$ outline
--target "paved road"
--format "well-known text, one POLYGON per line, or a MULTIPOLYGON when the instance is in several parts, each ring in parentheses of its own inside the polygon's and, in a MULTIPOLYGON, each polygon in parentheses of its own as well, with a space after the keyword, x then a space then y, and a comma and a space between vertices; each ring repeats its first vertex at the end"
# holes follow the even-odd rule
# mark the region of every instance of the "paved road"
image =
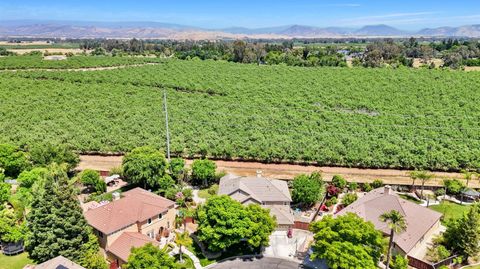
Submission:
POLYGON ((265 257, 258 259, 253 258, 251 259, 237 259, 232 261, 228 261, 222 262, 210 268, 215 269, 290 269, 303 268, 300 264, 293 261, 289 261, 287 260, 269 257, 265 257))

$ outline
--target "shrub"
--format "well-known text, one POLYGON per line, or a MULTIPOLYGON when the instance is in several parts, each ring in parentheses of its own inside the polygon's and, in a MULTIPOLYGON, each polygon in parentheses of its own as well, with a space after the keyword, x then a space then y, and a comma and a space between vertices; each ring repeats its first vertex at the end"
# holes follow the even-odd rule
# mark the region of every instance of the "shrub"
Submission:
POLYGON ((79 175, 80 182, 84 185, 88 187, 92 187, 96 192, 105 192, 106 190, 106 184, 97 171, 89 169, 85 169, 87 170, 82 171, 79 175))
POLYGON ((212 195, 216 195, 218 192, 219 186, 216 184, 213 185, 209 188, 207 192, 208 192, 208 194, 212 195))
POLYGON ((122 166, 119 166, 111 168, 111 170, 109 172, 110 177, 112 175, 118 175, 122 177, 123 177, 124 171, 123 173, 123 168, 122 166))
POLYGON ((336 197, 332 197, 332 198, 327 200, 325 203, 325 204, 327 207, 331 207, 332 206, 338 202, 336 197))
POLYGON ((447 190, 447 194, 450 194, 455 195, 460 194, 462 190, 466 187, 460 180, 456 179, 447 179, 443 181, 443 185, 445 186, 447 190))
POLYGON ((443 260, 451 256, 451 253, 447 250, 445 246, 441 245, 436 245, 438 246, 434 246, 428 249, 427 254, 428 259, 432 262, 438 262, 443 260))
POLYGON ((350 191, 354 191, 358 189, 358 183, 354 182, 349 182, 348 184, 348 188, 350 191))
POLYGON ((406 257, 399 255, 395 255, 397 256, 394 256, 391 262, 390 268, 393 269, 407 269, 408 267, 408 260, 406 257))
POLYGON ((338 195, 340 191, 338 188, 333 185, 328 185, 327 190, 328 196, 330 197, 334 197, 338 196, 338 195))
POLYGON ((437 189, 435 192, 435 196, 438 197, 445 195, 445 189, 441 188, 442 189, 437 189))
POLYGON ((332 184, 336 187, 342 189, 346 187, 347 183, 347 182, 342 176, 338 175, 334 175, 332 179, 332 184))
POLYGON ((295 177, 292 183, 292 197, 294 202, 303 204, 310 205, 315 203, 321 199, 324 193, 324 184, 319 173, 313 173, 309 176, 303 174, 295 177))
POLYGON ((369 184, 371 183, 365 183, 363 184, 362 185, 362 191, 367 192, 369 192, 373 189, 371 185, 369 184))
POLYGON ((348 193, 344 195, 342 199, 342 204, 346 206, 350 205, 358 199, 358 197, 356 193, 348 193))
POLYGON ((384 184, 382 180, 381 179, 377 179, 373 181, 371 185, 372 188, 375 189, 382 187, 384 184))

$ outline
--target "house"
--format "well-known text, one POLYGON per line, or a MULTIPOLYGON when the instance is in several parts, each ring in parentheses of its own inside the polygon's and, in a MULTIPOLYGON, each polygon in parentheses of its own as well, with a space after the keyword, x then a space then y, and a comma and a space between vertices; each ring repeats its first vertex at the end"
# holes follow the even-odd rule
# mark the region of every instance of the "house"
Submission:
POLYGON ((294 217, 290 205, 292 201, 286 181, 264 178, 259 172, 256 177, 241 177, 233 175, 229 175, 222 177, 220 181, 218 195, 227 195, 245 205, 252 204, 258 204, 265 208, 270 209, 271 215, 275 216, 277 223, 277 229, 285 230, 294 226, 294 217))
POLYGON ((25 268, 38 269, 85 269, 85 268, 81 266, 62 256, 58 256, 54 258, 43 263, 36 265, 32 267, 27 267, 25 268))
POLYGON ((349 213, 354 213, 365 220, 373 223, 375 227, 379 230, 386 236, 390 235, 390 230, 386 223, 380 220, 381 215, 392 210, 396 210, 403 215, 407 223, 407 227, 405 231, 394 236, 394 253, 406 255, 420 259, 423 259, 425 255, 426 245, 433 237, 441 232, 443 227, 440 222, 441 214, 427 208, 401 198, 388 186, 385 186, 371 191, 336 214, 337 217, 349 213))
POLYGON ((112 202, 105 204, 101 204, 97 207, 92 209, 88 209, 84 214, 88 223, 93 229, 99 240, 100 246, 105 252, 108 260, 113 263, 118 267, 127 262, 132 247, 140 247, 149 243, 160 246, 167 244, 166 238, 170 237, 170 232, 174 229, 176 212, 175 203, 172 201, 140 188, 135 188, 122 194, 122 197, 118 197, 112 202))

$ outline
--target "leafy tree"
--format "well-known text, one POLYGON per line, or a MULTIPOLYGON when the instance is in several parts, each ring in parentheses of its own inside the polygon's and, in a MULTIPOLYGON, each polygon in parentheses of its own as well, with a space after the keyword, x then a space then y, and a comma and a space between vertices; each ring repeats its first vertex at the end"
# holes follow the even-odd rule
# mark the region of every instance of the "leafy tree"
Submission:
POLYGON ((187 247, 191 246, 193 242, 192 239, 187 231, 186 231, 182 233, 176 233, 175 242, 179 247, 179 251, 180 263, 183 263, 183 256, 182 247, 187 247))
POLYGON ((31 207, 31 211, 27 217, 30 233, 28 234, 26 248, 31 257, 35 262, 40 263, 60 255, 77 262, 82 255, 82 246, 89 241, 89 227, 84 217, 74 190, 73 186, 69 184, 65 168, 54 164, 49 167, 49 172, 42 191, 36 192, 31 207))
POLYGON ((192 177, 196 185, 200 185, 207 186, 213 183, 216 179, 215 173, 216 171, 216 163, 210 160, 205 159, 203 160, 194 160, 191 167, 192 171, 192 177))
POLYGON ((345 206, 347 206, 351 204, 357 200, 358 198, 357 194, 355 193, 348 193, 344 195, 342 199, 342 204, 345 206))
POLYGON ((461 193, 465 188, 465 186, 460 180, 456 179, 447 179, 443 181, 443 185, 444 185, 446 189, 448 194, 457 195, 461 193))
POLYGON ((344 189, 346 187, 347 183, 347 182, 342 176, 338 175, 334 175, 332 179, 332 184, 336 187, 340 189, 344 189))
POLYGON ((11 195, 11 185, 7 183, 1 182, 0 183, 0 208, 1 210, 4 206, 4 205, 9 199, 11 195))
POLYGON ((383 248, 383 243, 382 234, 376 230, 374 226, 371 222, 367 222, 351 213, 334 218, 331 216, 326 216, 320 221, 311 224, 311 229, 314 234, 315 241, 312 246, 313 252, 311 259, 325 259, 329 268, 336 269, 361 268, 366 269, 375 269, 380 259, 383 248))
POLYGON ((445 245, 456 253, 462 255, 466 260, 470 257, 475 257, 479 253, 480 249, 480 204, 477 203, 470 207, 469 211, 460 219, 454 220, 447 224, 447 229, 444 234, 445 245))
POLYGON ((176 264, 173 257, 168 254, 165 249, 160 249, 150 243, 146 245, 138 248, 133 248, 129 257, 128 262, 125 266, 126 269, 144 269, 148 268, 155 269, 168 269, 175 268, 176 264))
POLYGON ((17 181, 21 187, 27 188, 31 188, 36 182, 44 181, 48 172, 47 168, 42 167, 38 167, 37 168, 33 168, 33 169, 28 171, 24 171, 18 176, 17 181))
POLYGON ((358 183, 354 182, 349 182, 348 184, 348 188, 350 191, 354 191, 358 189, 358 183))
POLYGON ((185 170, 185 163, 184 159, 180 158, 172 158, 169 165, 170 174, 171 172, 172 177, 178 181, 183 179, 183 177, 185 170))
POLYGON ((146 146, 133 149, 133 150, 125 155, 123 159, 123 169, 127 182, 135 184, 143 184, 145 189, 149 186, 154 187, 158 186, 159 182, 166 176, 167 162, 163 153, 151 147, 146 146))
POLYGON ((319 173, 312 173, 310 176, 306 175, 300 175, 294 178, 293 183, 292 198, 295 203, 300 203, 308 205, 314 204, 322 198, 324 188, 324 184, 319 173))
POLYGON ((399 212, 395 210, 391 210, 390 212, 385 213, 380 216, 380 220, 387 223, 387 224, 390 229, 390 236, 388 249, 387 254, 386 268, 388 269, 390 265, 391 253, 391 252, 393 248, 394 240, 394 236, 396 233, 400 233, 406 230, 407 226, 406 220, 405 220, 404 216, 399 213, 399 212))
POLYGON ((84 185, 94 189, 97 193, 102 193, 106 191, 107 187, 105 181, 101 178, 99 173, 97 171, 90 169, 86 169, 80 173, 79 176, 80 182, 84 185))
POLYGON ((48 143, 43 144, 36 144, 29 148, 29 151, 33 164, 37 166, 41 166, 45 167, 53 163, 61 164, 66 163, 68 167, 68 171, 74 169, 78 164, 80 160, 78 154, 73 151, 65 145, 56 145, 48 143))
POLYGON ((400 255, 396 255, 395 257, 394 255, 393 261, 390 266, 391 269, 407 269, 408 267, 408 259, 405 257, 400 255))
POLYGON ((0 242, 17 242, 25 239, 25 235, 27 231, 25 223, 22 218, 24 216, 17 216, 12 210, 8 209, 4 209, 0 211, 0 242))
POLYGON ((79 261, 80 265, 88 269, 107 269, 108 266, 104 258, 100 253, 99 243, 97 237, 91 232, 89 233, 88 242, 82 246, 82 256, 79 261))
POLYGON ((206 203, 197 209, 198 229, 198 239, 206 244, 209 250, 214 252, 224 250, 243 241, 251 247, 256 248, 268 245, 269 240, 269 236, 276 227, 276 222, 270 215, 268 210, 262 208, 258 205, 252 204, 245 207, 235 200, 228 196, 214 196, 208 199, 206 203))
POLYGON ((10 177, 16 178, 22 171, 28 169, 31 165, 28 154, 22 151, 18 148, 12 145, 6 144, 0 144, 0 168, 3 168, 5 176, 10 177))

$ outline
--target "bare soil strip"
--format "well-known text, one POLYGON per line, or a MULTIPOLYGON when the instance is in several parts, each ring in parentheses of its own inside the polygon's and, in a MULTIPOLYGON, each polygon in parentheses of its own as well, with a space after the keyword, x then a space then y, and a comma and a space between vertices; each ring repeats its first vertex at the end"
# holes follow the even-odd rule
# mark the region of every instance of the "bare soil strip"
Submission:
MULTIPOLYGON (((406 170, 384 169, 367 169, 336 167, 329 167, 309 166, 289 164, 267 164, 255 162, 219 161, 215 161, 217 166, 217 171, 223 171, 241 176, 255 176, 258 171, 262 171, 262 176, 280 179, 289 180, 300 174, 307 174, 318 171, 322 173, 324 179, 329 180, 335 175, 341 175, 350 181, 354 181, 360 183, 371 182, 376 179, 381 179, 387 184, 408 185, 412 185, 412 180, 409 176, 410 171, 406 170)), ((111 168, 120 166, 122 162, 122 156, 81 155, 78 170, 88 169, 92 169, 100 171, 109 171, 111 168)), ((448 178, 455 178, 462 179, 463 175, 459 173, 437 172, 433 172, 435 176, 432 180, 426 182, 425 186, 442 186, 443 179, 448 178)), ((471 180, 468 187, 480 188, 480 181, 476 180, 471 180)), ((192 160, 187 160, 187 165, 191 166, 192 160)), ((416 184, 422 183, 417 179, 416 184)))
POLYGON ((0 72, 11 72, 32 71, 42 71, 55 72, 68 71, 72 72, 89 71, 111 70, 118 69, 133 67, 139 67, 153 65, 158 65, 161 63, 145 63, 143 64, 121 65, 116 66, 96 67, 74 68, 66 68, 64 69, 60 68, 54 69, 56 68, 39 68, 17 69, 6 69, 0 70, 0 72))

